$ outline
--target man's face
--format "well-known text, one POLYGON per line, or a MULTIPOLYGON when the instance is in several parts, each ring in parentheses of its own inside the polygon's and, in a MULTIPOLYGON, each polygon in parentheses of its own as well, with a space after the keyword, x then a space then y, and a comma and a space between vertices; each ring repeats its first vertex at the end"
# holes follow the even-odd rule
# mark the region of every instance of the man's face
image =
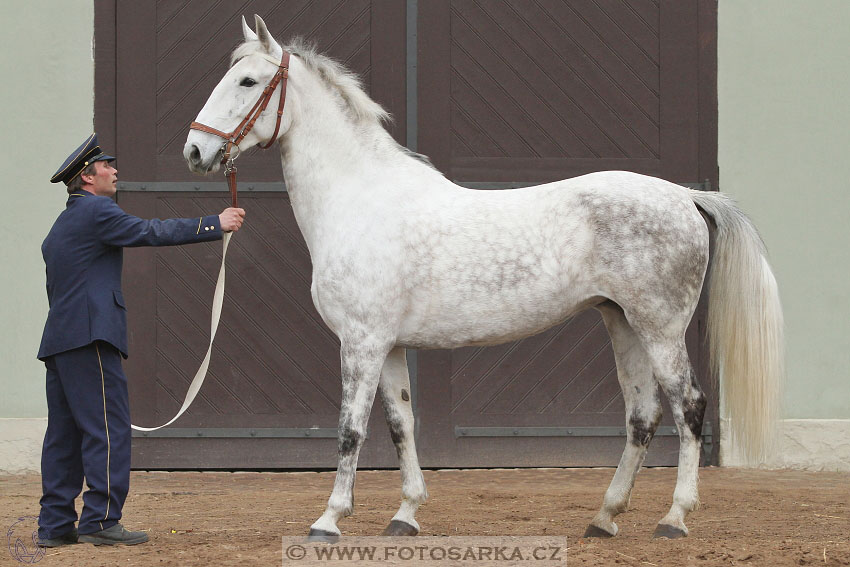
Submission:
POLYGON ((83 181, 87 183, 83 188, 99 196, 104 196, 111 197, 116 193, 117 187, 117 170, 108 162, 103 160, 95 162, 95 175, 87 175, 83 177, 83 181))

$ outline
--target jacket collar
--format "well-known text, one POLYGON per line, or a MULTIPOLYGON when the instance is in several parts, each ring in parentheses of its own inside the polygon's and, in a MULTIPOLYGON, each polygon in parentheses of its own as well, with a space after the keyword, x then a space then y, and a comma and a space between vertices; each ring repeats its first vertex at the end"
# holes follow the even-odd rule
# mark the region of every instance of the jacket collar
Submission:
POLYGON ((70 205, 74 201, 80 198, 91 197, 95 195, 85 190, 80 189, 73 193, 69 194, 66 206, 70 205))

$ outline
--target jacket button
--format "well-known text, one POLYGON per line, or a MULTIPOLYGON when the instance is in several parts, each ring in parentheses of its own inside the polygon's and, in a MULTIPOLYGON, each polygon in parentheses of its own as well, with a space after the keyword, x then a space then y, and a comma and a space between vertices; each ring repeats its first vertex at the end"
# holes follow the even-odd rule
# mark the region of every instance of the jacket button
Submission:
POLYGON ((205 231, 209 231, 210 227, 205 227, 205 231))

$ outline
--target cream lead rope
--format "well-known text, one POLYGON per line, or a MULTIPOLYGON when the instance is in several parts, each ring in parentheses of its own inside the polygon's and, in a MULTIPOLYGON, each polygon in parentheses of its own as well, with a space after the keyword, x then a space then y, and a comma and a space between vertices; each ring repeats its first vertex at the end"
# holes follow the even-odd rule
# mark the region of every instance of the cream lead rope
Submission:
MULTIPOLYGON (((270 147, 277 139, 285 103, 290 53, 283 51, 280 61, 265 54, 259 54, 278 66, 278 70, 263 91, 260 97, 239 125, 229 134, 198 122, 192 122, 190 129, 202 131, 225 139, 223 146, 224 151, 221 163, 227 178, 232 200, 232 207, 238 207, 237 196, 236 168, 233 162, 238 155, 231 157, 231 150, 234 146, 239 151, 239 144, 250 131, 259 117, 265 110, 278 86, 281 86, 276 117, 275 130, 268 143, 259 145, 264 149, 270 147)), ((215 291, 212 312, 210 343, 206 356, 191 383, 182 406, 176 415, 166 423, 157 427, 148 428, 131 425, 132 429, 139 431, 154 431, 167 426, 175 421, 187 410, 200 390, 206 375, 210 360, 212 347, 219 321, 223 299, 225 278, 225 261, 227 249, 232 233, 224 233, 222 263, 215 291)))
POLYGON ((188 389, 185 400, 177 414, 165 424, 155 427, 142 427, 135 425, 131 425, 133 430, 148 432, 158 430, 171 424, 179 418, 189 407, 197 395, 205 379, 209 365, 213 343, 218 326, 223 302, 225 283, 225 262, 228 245, 233 232, 226 232, 223 236, 223 245, 222 262, 214 294, 211 321, 211 330, 209 346, 205 357, 195 375, 188 389))

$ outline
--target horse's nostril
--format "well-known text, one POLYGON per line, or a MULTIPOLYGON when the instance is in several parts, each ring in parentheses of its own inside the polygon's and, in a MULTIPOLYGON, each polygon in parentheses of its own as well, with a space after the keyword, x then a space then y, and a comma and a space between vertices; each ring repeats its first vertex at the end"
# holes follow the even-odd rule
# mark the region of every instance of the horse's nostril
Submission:
POLYGON ((192 163, 196 164, 200 162, 201 161, 201 157, 199 148, 195 145, 192 145, 191 151, 190 154, 190 159, 192 163))

